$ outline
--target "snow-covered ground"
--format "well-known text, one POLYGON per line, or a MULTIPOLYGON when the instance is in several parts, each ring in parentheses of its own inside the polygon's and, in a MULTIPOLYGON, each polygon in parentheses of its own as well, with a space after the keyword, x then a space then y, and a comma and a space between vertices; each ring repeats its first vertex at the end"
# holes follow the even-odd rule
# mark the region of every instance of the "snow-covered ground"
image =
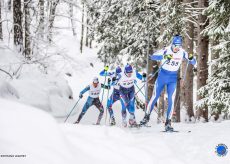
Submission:
POLYGON ((218 144, 223 143, 229 146, 230 140, 229 121, 225 121, 221 123, 215 123, 179 124, 175 124, 175 129, 179 130, 179 133, 162 133, 163 124, 155 124, 150 128, 134 129, 104 126, 84 125, 79 125, 59 123, 47 113, 42 110, 5 100, 0 99, 0 129, 1 133, 0 138, 0 155, 9 155, 12 157, 0 157, 0 164, 52 164, 76 163, 103 164, 109 163, 114 164, 121 163, 150 164, 154 163, 161 164, 202 164, 206 163, 211 164, 229 164, 230 160, 230 154, 224 157, 220 157, 215 154, 215 148, 218 144), (15 155, 26 155, 23 157, 15 157, 15 155))

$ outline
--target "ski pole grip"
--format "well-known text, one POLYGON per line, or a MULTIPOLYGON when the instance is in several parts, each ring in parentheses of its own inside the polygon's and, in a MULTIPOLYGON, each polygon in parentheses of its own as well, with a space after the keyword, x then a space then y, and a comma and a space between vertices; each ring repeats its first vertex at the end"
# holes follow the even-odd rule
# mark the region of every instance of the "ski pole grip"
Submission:
POLYGON ((110 84, 111 80, 112 79, 108 78, 108 84, 110 84))
POLYGON ((109 67, 107 66, 105 66, 104 69, 106 71, 108 71, 109 67))

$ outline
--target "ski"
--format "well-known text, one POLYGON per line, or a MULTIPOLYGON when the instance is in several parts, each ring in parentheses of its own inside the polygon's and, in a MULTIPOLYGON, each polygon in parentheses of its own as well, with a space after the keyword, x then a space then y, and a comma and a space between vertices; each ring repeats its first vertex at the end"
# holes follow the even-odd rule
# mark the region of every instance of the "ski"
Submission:
POLYGON ((167 131, 165 130, 160 132, 171 133, 175 133, 176 131, 176 133, 180 131, 174 130, 167 131))

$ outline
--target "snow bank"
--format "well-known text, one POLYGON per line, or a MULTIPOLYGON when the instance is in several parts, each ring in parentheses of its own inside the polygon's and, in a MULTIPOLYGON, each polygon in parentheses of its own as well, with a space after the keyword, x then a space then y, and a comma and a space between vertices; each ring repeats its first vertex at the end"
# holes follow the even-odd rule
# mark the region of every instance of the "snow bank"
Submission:
POLYGON ((76 163, 80 158, 82 163, 89 163, 88 159, 85 154, 80 152, 77 148, 73 148, 66 138, 64 133, 60 129, 60 128, 54 119, 50 115, 43 111, 32 107, 27 106, 17 103, 0 99, 0 129, 1 133, 0 138, 0 155, 14 155, 14 157, 4 157, 0 157, 0 163, 3 164, 44 164, 62 164, 66 163, 71 164, 76 163), (15 157, 17 155, 26 155, 23 157, 15 157))

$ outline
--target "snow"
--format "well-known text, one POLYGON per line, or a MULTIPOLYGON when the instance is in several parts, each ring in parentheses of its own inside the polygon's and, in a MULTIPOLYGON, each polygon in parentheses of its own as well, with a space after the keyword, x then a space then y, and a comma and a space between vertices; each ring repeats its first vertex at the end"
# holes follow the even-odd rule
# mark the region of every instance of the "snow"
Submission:
POLYGON ((230 121, 225 121, 221 123, 209 123, 183 124, 185 123, 174 124, 175 129, 179 130, 179 133, 166 133, 160 132, 163 128, 163 124, 153 124, 151 128, 132 129, 126 128, 104 126, 66 124, 62 123, 57 123, 54 118, 42 110, 27 106, 11 101, 0 99, 0 128, 1 132, 0 139, 1 146, 0 149, 1 155, 26 155, 26 157, 0 157, 0 163, 7 164, 20 164, 41 163, 48 164, 52 163, 61 164, 66 163, 70 164, 75 163, 98 163, 102 164, 109 163, 113 164, 122 163, 131 163, 138 164, 142 163, 177 164, 201 164, 205 163, 214 164, 219 163, 224 164, 228 164, 230 160, 230 156, 220 157, 215 154, 215 147, 222 142, 228 146, 230 145, 230 137, 229 125, 230 121))

